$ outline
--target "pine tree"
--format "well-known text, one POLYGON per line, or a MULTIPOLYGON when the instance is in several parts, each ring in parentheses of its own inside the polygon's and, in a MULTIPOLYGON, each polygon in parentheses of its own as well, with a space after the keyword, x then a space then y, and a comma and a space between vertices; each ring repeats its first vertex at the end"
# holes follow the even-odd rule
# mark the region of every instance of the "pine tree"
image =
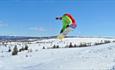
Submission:
POLYGON ((11 52, 11 49, 10 46, 8 52, 11 52))
POLYGON ((52 48, 56 48, 55 44, 52 48))
POLYGON ((23 49, 19 49, 19 52, 23 51, 21 50, 23 49))
POLYGON ((74 47, 77 47, 76 43, 75 45, 74 43, 74 47))
POLYGON ((28 45, 25 45, 25 50, 28 50, 28 45))
POLYGON ((73 47, 72 43, 70 43, 69 48, 72 48, 73 47))
POLYGON ((56 48, 59 48, 59 46, 58 44, 56 48))
POLYGON ((13 50, 12 55, 17 55, 18 53, 17 45, 16 44, 13 50))
POLYGON ((44 49, 45 49, 44 45, 43 48, 44 49))
POLYGON ((23 52, 25 49, 24 47, 21 48, 23 52))
POLYGON ((87 44, 85 43, 80 43, 79 47, 87 47, 87 44))

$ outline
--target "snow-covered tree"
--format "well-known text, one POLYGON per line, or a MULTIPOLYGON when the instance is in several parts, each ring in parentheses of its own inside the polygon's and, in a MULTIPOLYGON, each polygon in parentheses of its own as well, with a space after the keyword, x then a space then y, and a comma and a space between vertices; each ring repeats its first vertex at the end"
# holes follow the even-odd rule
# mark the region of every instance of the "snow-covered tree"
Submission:
POLYGON ((15 45, 14 49, 13 47, 12 55, 17 55, 18 53, 17 45, 15 45))

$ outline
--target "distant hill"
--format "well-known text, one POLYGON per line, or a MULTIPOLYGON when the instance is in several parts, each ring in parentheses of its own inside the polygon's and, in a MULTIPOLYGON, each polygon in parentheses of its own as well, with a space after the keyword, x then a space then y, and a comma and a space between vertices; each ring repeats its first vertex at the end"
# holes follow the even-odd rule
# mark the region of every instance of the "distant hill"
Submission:
MULTIPOLYGON (((40 39, 38 40, 46 39, 57 38, 57 36, 53 36, 41 37, 36 37, 22 36, 0 36, 0 41, 29 41, 29 39, 40 39)), ((74 37, 83 38, 104 38, 113 39, 114 38, 115 39, 114 37, 98 37, 94 36, 96 37, 90 36, 67 36, 64 38, 76 38, 74 37)))
POLYGON ((51 38, 55 38, 55 36, 47 37, 32 37, 20 36, 0 36, 0 41, 12 40, 13 41, 18 40, 22 40, 35 39, 42 39, 51 38))

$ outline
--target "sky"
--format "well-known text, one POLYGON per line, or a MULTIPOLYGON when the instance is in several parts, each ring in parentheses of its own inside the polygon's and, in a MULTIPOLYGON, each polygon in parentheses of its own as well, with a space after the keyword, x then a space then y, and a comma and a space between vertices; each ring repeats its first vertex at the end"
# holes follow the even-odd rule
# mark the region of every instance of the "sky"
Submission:
POLYGON ((59 16, 59 17, 66 13, 70 13, 76 19, 77 23, 77 28, 73 31, 68 34, 68 35, 75 36, 115 36, 115 1, 113 0, 0 0, 0 35, 4 35, 13 36, 11 35, 18 36, 51 36, 58 35, 62 27, 62 21, 54 19, 59 16))

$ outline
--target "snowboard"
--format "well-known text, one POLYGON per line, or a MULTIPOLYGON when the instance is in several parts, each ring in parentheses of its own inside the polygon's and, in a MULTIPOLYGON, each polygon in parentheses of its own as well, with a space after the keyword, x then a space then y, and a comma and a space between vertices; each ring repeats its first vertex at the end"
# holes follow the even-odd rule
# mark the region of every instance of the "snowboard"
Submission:
POLYGON ((64 32, 60 33, 57 37, 58 39, 63 40, 66 35, 73 30, 73 29, 69 27, 67 28, 66 28, 64 32))

